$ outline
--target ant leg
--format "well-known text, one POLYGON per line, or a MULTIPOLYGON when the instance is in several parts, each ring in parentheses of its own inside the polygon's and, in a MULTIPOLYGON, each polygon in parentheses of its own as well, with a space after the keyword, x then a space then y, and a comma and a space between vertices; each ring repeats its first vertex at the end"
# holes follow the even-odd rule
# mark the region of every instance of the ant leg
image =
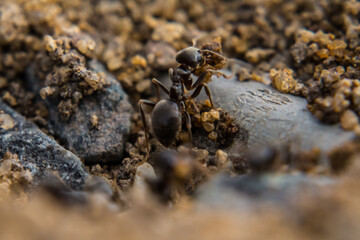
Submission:
POLYGON ((187 90, 191 90, 191 87, 193 83, 193 80, 191 76, 190 77, 189 79, 183 79, 183 84, 187 90))
POLYGON ((228 76, 224 73, 219 71, 209 69, 207 70, 218 77, 222 76, 226 79, 230 79, 234 77, 234 74, 228 76))
POLYGON ((193 94, 192 93, 191 98, 195 98, 200 94, 202 87, 204 87, 206 94, 208 97, 212 108, 215 109, 212 99, 210 91, 207 85, 203 83, 201 85, 197 87, 193 94))
POLYGON ((192 130, 191 121, 190 114, 186 111, 185 104, 184 102, 181 102, 182 112, 185 116, 186 124, 187 129, 189 138, 190 145, 190 149, 189 149, 191 152, 192 144, 192 133, 191 128, 192 130))
POLYGON ((202 84, 206 77, 208 73, 208 71, 204 71, 198 78, 196 82, 195 82, 193 86, 189 87, 188 90, 192 90, 198 87, 202 84))
POLYGON ((195 111, 196 113, 200 113, 200 111, 196 105, 195 101, 191 97, 186 94, 185 95, 182 99, 182 101, 190 101, 190 103, 195 111))
POLYGON ((200 113, 200 111, 196 105, 195 101, 194 100, 194 99, 189 100, 191 101, 192 106, 193 106, 196 113, 200 113))
POLYGON ((143 108, 143 104, 149 106, 153 107, 157 104, 153 102, 148 100, 141 99, 139 102, 139 108, 141 115, 143 125, 145 134, 145 140, 147 148, 147 153, 143 161, 142 161, 137 165, 140 165, 147 161, 147 158, 148 160, 150 150, 148 140, 148 130, 145 115, 143 108))
POLYGON ((191 119, 189 113, 187 112, 185 112, 186 120, 186 124, 188 132, 189 138, 189 140, 192 147, 192 133, 191 129, 192 129, 191 123, 191 119))
POLYGON ((163 90, 163 92, 164 92, 168 95, 170 95, 170 93, 168 89, 159 81, 157 79, 153 78, 152 81, 152 83, 155 85, 157 97, 158 102, 160 99, 160 93, 159 89, 163 90))
POLYGON ((189 113, 185 111, 184 113, 186 118, 186 125, 189 137, 189 140, 192 145, 192 133, 191 129, 192 129, 191 123, 191 119, 189 113))
POLYGON ((212 100, 211 93, 207 85, 205 84, 203 84, 206 94, 208 97, 210 101, 211 105, 212 108, 215 109, 214 105, 212 100))

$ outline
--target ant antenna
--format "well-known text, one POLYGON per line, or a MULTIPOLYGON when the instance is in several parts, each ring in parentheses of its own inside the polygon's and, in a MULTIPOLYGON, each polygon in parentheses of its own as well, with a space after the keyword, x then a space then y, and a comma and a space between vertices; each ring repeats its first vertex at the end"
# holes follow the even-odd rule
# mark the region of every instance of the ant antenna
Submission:
POLYGON ((226 79, 230 79, 234 77, 234 74, 230 75, 229 76, 224 73, 223 72, 210 69, 206 70, 212 73, 217 76, 217 77, 222 76, 226 79))

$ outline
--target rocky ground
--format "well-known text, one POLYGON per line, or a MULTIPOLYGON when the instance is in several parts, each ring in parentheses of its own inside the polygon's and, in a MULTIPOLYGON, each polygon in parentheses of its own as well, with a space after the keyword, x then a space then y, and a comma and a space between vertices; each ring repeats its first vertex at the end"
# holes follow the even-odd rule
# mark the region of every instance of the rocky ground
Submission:
MULTIPOLYGON (((360 127, 360 2, 355 0, 247 0, 237 1, 203 0, 192 1, 164 0, 90 0, 0 0, 0 239, 74 238, 85 239, 113 238, 134 239, 154 238, 159 239, 257 239, 261 238, 288 239, 355 239, 360 233, 359 219, 360 127), (178 67, 175 57, 177 51, 194 44, 199 48, 212 50, 226 57, 226 63, 210 54, 208 64, 223 71, 227 77, 217 74, 206 80, 215 106, 214 110, 204 92, 192 101, 185 101, 185 107, 191 118, 192 146, 185 124, 172 145, 167 148, 160 144, 150 128, 150 156, 145 160, 147 150, 144 130, 138 106, 140 98, 157 102, 156 92, 150 80, 155 77, 170 88, 169 68, 178 67)), ((202 71, 195 71, 193 77, 200 76, 202 71)))

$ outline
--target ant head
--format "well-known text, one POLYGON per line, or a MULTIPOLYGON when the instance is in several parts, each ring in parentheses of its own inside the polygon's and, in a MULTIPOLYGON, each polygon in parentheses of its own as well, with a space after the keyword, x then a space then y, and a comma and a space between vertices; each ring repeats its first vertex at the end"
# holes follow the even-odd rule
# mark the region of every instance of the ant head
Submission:
POLYGON ((177 62, 184 65, 188 66, 191 68, 195 69, 199 67, 204 62, 204 58, 202 54, 201 50, 195 47, 188 47, 178 52, 175 57, 177 62))

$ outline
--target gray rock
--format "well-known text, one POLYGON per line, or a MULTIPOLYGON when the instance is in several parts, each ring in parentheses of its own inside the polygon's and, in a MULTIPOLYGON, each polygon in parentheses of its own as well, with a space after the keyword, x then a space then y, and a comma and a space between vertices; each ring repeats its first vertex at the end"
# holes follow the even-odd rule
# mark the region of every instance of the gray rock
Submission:
POLYGON ((308 150, 314 147, 318 147, 323 150, 327 150, 339 145, 353 138, 355 133, 343 131, 339 125, 327 125, 320 122, 307 110, 307 104, 304 98, 299 97, 288 94, 283 94, 269 86, 254 81, 244 82, 240 82, 234 79, 230 80, 222 78, 213 78, 213 81, 209 84, 214 102, 216 108, 221 108, 229 112, 236 120, 236 122, 248 135, 247 141, 238 141, 232 146, 232 150, 242 149, 246 145, 250 148, 262 145, 271 145, 282 144, 291 142, 299 146, 299 149, 308 150))
POLYGON ((12 122, 12 124, 0 125, 0 157, 4 156, 7 151, 18 155, 20 162, 24 168, 29 170, 32 174, 35 186, 46 182, 50 179, 57 178, 58 175, 66 185, 73 189, 81 189, 83 186, 88 175, 86 170, 79 158, 59 145, 56 141, 48 136, 32 123, 29 122, 23 117, 8 106, 0 99, 0 110, 5 112, 1 114, 6 117, 7 122, 12 122))
POLYGON ((121 161, 124 147, 130 133, 132 108, 129 102, 126 94, 123 90, 119 82, 98 62, 92 61, 90 65, 92 69, 106 73, 106 79, 111 85, 100 92, 96 92, 92 95, 88 96, 81 100, 78 109, 70 118, 67 122, 62 121, 57 110, 57 103, 47 100, 47 104, 49 108, 50 116, 50 128, 60 140, 62 145, 89 164, 100 163, 117 162, 121 161), (90 117, 95 114, 98 119, 98 126, 94 128, 91 127, 90 117))
POLYGON ((86 207, 95 208, 104 211, 110 211, 117 212, 120 210, 118 205, 113 201, 112 196, 113 192, 111 186, 103 179, 99 177, 89 177, 84 187, 84 191, 73 190, 69 188, 60 182, 53 182, 47 183, 42 185, 40 189, 42 191, 48 195, 52 196, 54 200, 63 205, 68 206, 86 207), (89 181, 91 182, 89 187, 89 181))
POLYGON ((305 197, 316 198, 326 191, 332 188, 336 181, 328 177, 322 177, 320 176, 314 177, 303 175, 271 175, 265 174, 259 175, 251 174, 230 178, 220 174, 209 182, 202 186, 197 193, 197 203, 198 207, 212 208, 216 208, 245 211, 254 210, 270 204, 282 208, 291 208, 294 204, 296 205, 300 196, 305 197))

